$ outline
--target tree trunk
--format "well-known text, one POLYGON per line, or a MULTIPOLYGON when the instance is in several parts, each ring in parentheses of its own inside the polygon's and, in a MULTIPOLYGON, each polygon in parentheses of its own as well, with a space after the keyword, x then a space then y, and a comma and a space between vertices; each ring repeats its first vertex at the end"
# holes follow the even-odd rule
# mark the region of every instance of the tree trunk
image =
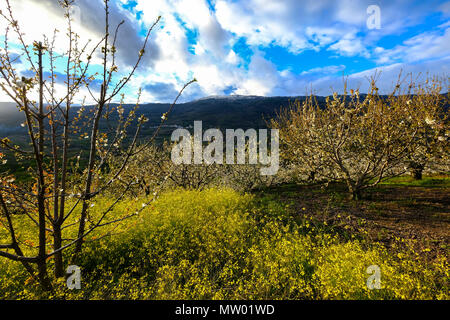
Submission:
POLYGON ((415 162, 410 162, 410 166, 409 164, 410 170, 412 175, 415 180, 422 180, 423 172, 425 166, 422 164, 415 162))
POLYGON ((422 180, 423 176, 423 169, 419 168, 416 168, 412 170, 412 174, 414 178, 414 180, 422 180))
POLYGON ((86 197, 90 196, 93 177, 96 154, 96 146, 99 124, 105 102, 106 89, 104 81, 101 87, 101 97, 98 104, 98 108, 94 118, 92 130, 91 135, 91 143, 89 155, 88 169, 85 187, 84 196, 81 213, 78 234, 79 239, 76 243, 75 248, 75 262, 78 256, 81 252, 83 244, 84 239, 83 238, 85 232, 86 224, 87 213, 89 206, 86 197))
POLYGON ((47 291, 51 291, 52 287, 51 282, 48 276, 47 269, 46 260, 45 258, 43 259, 39 259, 37 263, 38 275, 39 282, 43 290, 47 291))
POLYGON ((38 210, 39 236, 38 267, 38 278, 44 290, 51 290, 51 284, 48 277, 46 261, 47 256, 46 249, 46 210, 45 206, 46 202, 46 194, 45 187, 46 187, 44 171, 44 137, 45 133, 44 116, 44 100, 43 89, 44 85, 43 76, 43 64, 42 60, 43 52, 43 48, 42 43, 38 43, 38 50, 39 76, 39 101, 38 128, 39 132, 37 146, 35 146, 38 179, 37 182, 38 196, 37 194, 38 210))
MULTIPOLYGON (((56 278, 61 278, 65 276, 63 260, 62 251, 58 251, 54 256, 54 273, 56 278)), ((62 245, 62 240, 61 225, 57 224, 53 226, 54 231, 53 234, 53 248, 55 251, 60 249, 62 245)))
POLYGON ((307 179, 308 179, 309 182, 313 182, 315 180, 315 176, 316 172, 314 171, 310 171, 310 172, 307 179))
POLYGON ((355 200, 358 201, 362 199, 361 191, 360 189, 356 189, 352 191, 351 196, 351 200, 355 200))
POLYGON ((362 197, 361 192, 361 188, 357 185, 354 183, 350 181, 347 181, 347 184, 348 190, 350 194, 350 200, 361 200, 362 197))

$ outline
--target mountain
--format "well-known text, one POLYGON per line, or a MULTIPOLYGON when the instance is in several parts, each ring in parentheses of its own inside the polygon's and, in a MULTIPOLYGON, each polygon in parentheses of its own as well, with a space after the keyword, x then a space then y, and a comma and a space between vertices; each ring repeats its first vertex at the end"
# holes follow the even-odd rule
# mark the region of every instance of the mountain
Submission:
MULTIPOLYGON (((271 118, 282 108, 289 106, 290 101, 298 99, 304 99, 304 97, 272 97, 250 96, 212 96, 185 103, 176 104, 173 109, 165 124, 161 134, 165 136, 176 127, 184 127, 188 128, 193 125, 194 121, 201 120, 204 128, 208 128, 235 129, 262 128, 266 127, 265 119, 271 118)), ((24 121, 24 114, 18 111, 14 103, 0 103, 0 134, 4 136, 13 134, 15 136, 25 133, 25 129, 20 126, 24 121)), ((144 114, 150 121, 143 127, 142 137, 151 135, 154 130, 160 123, 162 115, 169 110, 170 104, 164 103, 150 103, 140 105, 137 114, 144 114)), ((135 106, 133 105, 124 105, 125 115, 135 106)), ((118 118, 117 113, 112 113, 111 120, 112 124, 118 118)), ((78 107, 72 107, 73 114, 77 113, 78 107)))
MULTIPOLYGON (((180 127, 191 128, 197 120, 203 121, 203 129, 213 128, 226 129, 266 128, 265 120, 274 116, 281 108, 289 106, 289 101, 293 101, 298 97, 270 97, 248 96, 212 96, 193 101, 175 105, 171 113, 155 141, 158 144, 169 138, 175 128, 180 127)), ((24 114, 18 110, 14 103, 0 103, 0 138, 8 137, 16 145, 29 148, 29 138, 25 128, 20 125, 24 122, 24 114)), ((137 115, 144 115, 150 120, 143 125, 139 140, 143 142, 153 135, 157 127, 161 122, 161 116, 168 111, 170 104, 162 103, 141 104, 137 111, 137 115)), ((74 154, 89 148, 89 140, 73 138, 71 142, 71 153, 74 154)), ((24 171, 23 165, 17 163, 8 152, 2 151, 7 154, 8 158, 7 166, 3 166, 0 170, 9 170, 16 173, 24 171)), ((112 112, 109 118, 109 122, 114 127, 118 119, 118 112, 112 112)), ((127 140, 132 138, 136 122, 128 128, 129 135, 127 140)), ((133 109, 135 105, 124 105, 125 116, 133 109)), ((99 125, 105 133, 108 122, 103 119, 99 125)), ((78 112, 79 107, 73 106, 71 110, 72 119, 78 112)), ((87 105, 86 109, 93 108, 87 105)))
MULTIPOLYGON (((307 98, 303 96, 281 97, 246 96, 236 95, 230 96, 211 96, 185 103, 176 104, 164 125, 165 129, 161 134, 166 135, 176 127, 184 127, 188 128, 192 126, 194 121, 199 120, 203 121, 203 128, 235 129, 262 128, 266 127, 265 119, 269 119, 275 116, 280 109, 288 107, 290 103, 296 100, 304 101, 307 98)), ((21 132, 25 133, 25 129, 20 127, 20 124, 24 122, 24 115, 17 110, 14 103, 0 103, 0 134, 3 135, 13 133, 15 135, 21 132)), ((140 105, 137 112, 138 115, 142 114, 146 116, 150 121, 146 123, 143 129, 142 135, 144 139, 154 131, 155 127, 159 125, 163 114, 168 111, 170 104, 164 103, 150 103, 140 105)), ((118 118, 117 112, 113 112, 110 120, 113 124, 118 118)), ((320 105, 324 107, 325 101, 325 97, 316 97, 320 105)), ((135 105, 124 105, 125 114, 131 110, 135 105)), ((72 107, 73 115, 78 111, 78 107, 72 107)))
POLYGON ((9 102, 0 102, 0 132, 9 131, 14 131, 20 128, 20 124, 24 122, 24 114, 20 112, 17 108, 15 103, 9 102))
MULTIPOLYGON (((273 116, 280 108, 288 106, 290 101, 297 99, 303 99, 303 97, 272 97, 250 96, 212 96, 185 103, 176 104, 166 124, 166 125, 191 126, 195 120, 202 120, 207 126, 223 128, 238 128, 265 127, 265 122, 263 116, 267 118, 273 116)), ((14 103, 10 103, 0 102, 0 128, 5 129, 15 129, 20 128, 20 124, 24 121, 23 114, 18 111, 14 103)), ((163 113, 167 111, 171 104, 165 103, 151 103, 140 105, 137 114, 143 114, 149 119, 152 126, 158 124, 163 113)), ((134 105, 126 105, 125 110, 130 110, 134 105)), ((78 110, 75 106, 72 110, 78 110)))
MULTIPOLYGON (((203 121, 204 127, 215 128, 236 128, 262 128, 266 127, 265 119, 271 118, 282 108, 288 107, 290 102, 299 99, 306 99, 303 97, 272 97, 250 96, 212 96, 185 103, 177 104, 170 115, 166 125, 176 125, 186 127, 193 125, 194 121, 199 120, 203 121)), ((159 122, 161 114, 166 112, 169 106, 168 104, 145 104, 140 106, 139 111, 148 117, 153 126, 154 121, 159 122)))
MULTIPOLYGON (((203 129, 213 128, 226 129, 244 129, 253 128, 257 129, 266 127, 266 121, 276 115, 279 110, 288 106, 290 102, 305 97, 272 97, 250 96, 212 96, 185 103, 176 104, 156 139, 157 144, 170 137, 174 129, 180 127, 191 128, 197 120, 203 121, 203 129)), ((24 122, 24 114, 18 110, 14 103, 0 103, 0 138, 8 137, 17 144, 21 146, 29 144, 26 128, 21 126, 24 122)), ((150 120, 142 126, 139 141, 145 141, 152 136, 161 122, 161 116, 169 110, 171 104, 163 103, 140 104, 136 115, 144 115, 150 120)), ((88 149, 88 140, 73 139, 72 144, 73 150, 88 149)), ((118 112, 112 112, 109 118, 109 123, 114 127, 118 119, 118 112)), ((135 106, 133 105, 124 105, 125 117, 135 106)), ((77 114, 79 107, 73 106, 71 110, 72 118, 77 114)), ((103 132, 109 124, 103 119, 100 124, 103 132)), ((128 132, 130 133, 129 138, 133 136, 135 125, 130 125, 128 132)), ((93 108, 87 105, 86 109, 93 108)))

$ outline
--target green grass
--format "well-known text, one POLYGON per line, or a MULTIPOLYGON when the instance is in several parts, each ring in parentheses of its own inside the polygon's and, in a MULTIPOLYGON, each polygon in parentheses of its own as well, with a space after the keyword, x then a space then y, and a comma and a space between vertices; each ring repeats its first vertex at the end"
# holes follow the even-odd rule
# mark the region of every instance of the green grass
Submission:
POLYGON ((410 176, 401 176, 386 180, 379 184, 383 185, 398 186, 421 187, 428 187, 426 188, 435 187, 439 188, 446 187, 450 187, 450 176, 428 176, 422 177, 424 178, 420 180, 416 180, 410 176))

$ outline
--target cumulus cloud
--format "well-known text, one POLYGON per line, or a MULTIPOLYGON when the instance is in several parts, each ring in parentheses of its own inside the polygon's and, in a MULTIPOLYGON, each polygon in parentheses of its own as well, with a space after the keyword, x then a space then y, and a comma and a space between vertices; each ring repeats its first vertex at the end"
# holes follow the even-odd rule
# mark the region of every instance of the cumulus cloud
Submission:
MULTIPOLYGON (((397 1, 380 0, 382 29, 376 30, 367 30, 367 8, 374 1, 366 0, 321 0, 248 0, 244 1, 214 0, 110 0, 110 23, 113 29, 123 20, 117 43, 120 76, 134 65, 146 31, 158 17, 162 16, 161 22, 152 35, 141 65, 126 90, 128 100, 135 99, 138 87, 143 89, 141 101, 167 102, 172 100, 183 85, 194 77, 198 78, 198 84, 189 88, 183 96, 182 101, 209 95, 232 94, 265 95, 299 95, 312 87, 322 94, 330 93, 330 87, 340 88, 342 71, 350 73, 349 79, 356 85, 362 85, 367 74, 375 71, 374 65, 384 70, 383 82, 388 85, 402 67, 412 71, 443 72, 442 64, 447 62, 450 55, 450 28, 447 21, 436 28, 411 36, 391 46, 380 45, 379 40, 386 36, 399 36, 410 27, 421 23, 430 13, 430 8, 448 18, 449 3, 436 0, 422 1, 401 0, 397 1), (317 52, 329 58, 320 66, 294 72, 291 68, 275 62, 265 50, 275 47, 280 48, 293 59, 300 58, 305 51, 317 52), (361 59, 371 62, 369 70, 351 74, 345 63, 350 59, 361 59), (235 46, 242 42, 248 51, 244 53, 235 46)), ((11 4, 26 34, 27 41, 42 39, 42 34, 52 34, 55 27, 62 31, 56 46, 63 53, 67 48, 67 43, 64 39, 65 23, 62 10, 56 0, 12 0, 11 4), (36 16, 52 23, 41 23, 36 27, 36 16)), ((74 26, 82 42, 91 39, 97 42, 104 33, 103 0, 76 0, 80 14, 74 26)), ((18 63, 18 68, 25 72, 24 66, 18 63)))
POLYGON ((239 89, 235 91, 236 94, 245 95, 262 95, 260 96, 270 95, 273 91, 274 87, 279 83, 279 75, 277 71, 276 66, 272 63, 264 58, 261 54, 260 52, 253 56, 250 63, 248 72, 247 77, 242 83, 239 89))
POLYGON ((329 47, 328 50, 332 51, 336 51, 338 53, 343 56, 348 56, 353 57, 351 56, 359 55, 363 56, 367 58, 371 56, 362 43, 361 39, 359 39, 353 35, 350 34, 345 36, 340 40, 329 47))
POLYGON ((177 96, 178 92, 173 84, 169 83, 163 83, 159 82, 161 83, 153 83, 145 85, 143 88, 146 92, 150 94, 158 101, 167 99, 167 97, 173 97, 175 98, 177 96))
MULTIPOLYGON (((19 1, 10 1, 14 14, 25 34, 25 39, 29 43, 35 40, 42 41, 44 33, 46 36, 52 35, 56 28, 60 33, 57 37, 56 47, 63 51, 68 49, 68 42, 64 35, 67 29, 66 17, 64 17, 64 10, 56 0, 21 0, 19 1), (37 16, 44 23, 40 23, 36 19, 37 16)), ((133 65, 137 60, 139 51, 143 44, 143 39, 139 34, 140 26, 130 12, 122 8, 117 1, 110 1, 109 6, 109 10, 110 38, 111 42, 116 28, 121 21, 125 21, 119 31, 117 44, 118 56, 119 61, 127 66, 133 65)), ((93 44, 101 40, 105 33, 104 2, 101 0, 77 0, 72 11, 73 25, 73 30, 79 34, 82 44, 91 39, 93 44)), ((157 51, 145 56, 148 60, 158 55, 157 51)), ((1 22, 2 29, 6 28, 5 27, 4 21, 1 22)), ((3 2, 2 8, 5 13, 5 5, 3 2)))
MULTIPOLYGON (((321 48, 337 41, 341 41, 330 49, 352 55, 364 46, 360 39, 347 39, 351 36, 355 38, 356 31, 367 30, 366 22, 368 17, 367 12, 368 5, 373 5, 373 1, 363 0, 343 0, 339 1, 329 0, 306 0, 302 1, 292 0, 279 1, 275 0, 251 0, 235 2, 218 0, 215 5, 218 20, 224 28, 241 37, 245 37, 248 43, 256 45, 267 45, 275 44, 286 48, 294 53, 300 53, 304 50, 321 48)), ((414 5, 409 1, 404 0, 396 1, 386 1, 376 1, 381 10, 382 20, 382 29, 374 35, 374 37, 397 32, 415 23, 424 17, 431 7, 437 7, 438 1, 432 0, 425 2, 414 1, 414 5)), ((365 55, 366 51, 362 49, 361 53, 365 55)))
POLYGON ((376 51, 379 55, 378 60, 381 63, 390 63, 398 61, 414 62, 416 61, 445 58, 450 55, 450 26, 442 30, 422 33, 406 40, 400 45, 398 45, 391 49, 385 50, 381 48, 376 51))

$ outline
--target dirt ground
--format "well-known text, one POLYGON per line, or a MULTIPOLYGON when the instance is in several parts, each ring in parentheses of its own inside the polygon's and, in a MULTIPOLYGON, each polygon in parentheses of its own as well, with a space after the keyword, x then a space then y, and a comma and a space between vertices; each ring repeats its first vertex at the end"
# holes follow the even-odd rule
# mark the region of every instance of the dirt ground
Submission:
POLYGON ((266 192, 277 195, 281 201, 292 205, 292 214, 300 219, 306 216, 316 222, 322 223, 349 234, 363 235, 367 240, 381 242, 389 249, 397 239, 404 239, 429 258, 435 257, 438 252, 443 253, 448 256, 450 237, 450 187, 428 187, 393 185, 380 185, 373 189, 367 191, 363 200, 357 201, 348 200, 347 194, 344 186, 335 184, 327 187, 315 186, 289 185, 281 186, 266 192))

